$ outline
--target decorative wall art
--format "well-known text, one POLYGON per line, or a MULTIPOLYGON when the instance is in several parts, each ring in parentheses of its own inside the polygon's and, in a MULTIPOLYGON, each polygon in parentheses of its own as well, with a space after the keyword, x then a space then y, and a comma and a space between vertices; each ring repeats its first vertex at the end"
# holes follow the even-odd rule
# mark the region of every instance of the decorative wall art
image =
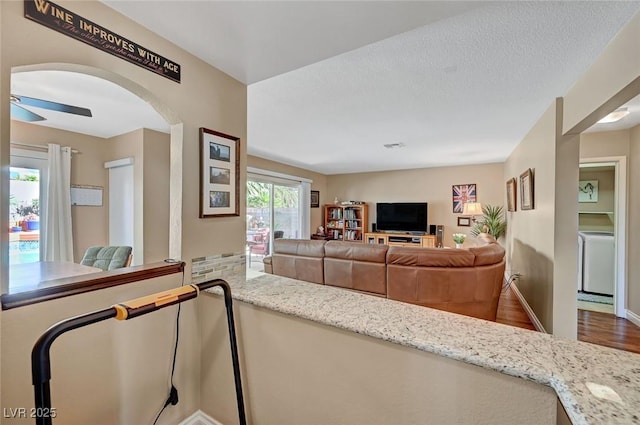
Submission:
POLYGON ((311 200, 310 204, 311 208, 319 208, 319 203, 320 205, 319 198, 319 191, 317 191, 311 190, 311 200))
POLYGON ((520 187, 521 209, 524 210, 530 210, 534 209, 534 175, 532 169, 529 169, 520 175, 520 187))
POLYGON ((239 183, 240 179, 239 164, 239 149, 240 139, 212 130, 200 127, 200 218, 227 216, 239 216, 239 183))
POLYGON ((477 202, 476 184, 466 184, 462 185, 452 185, 453 207, 453 213, 462 213, 464 204, 471 202, 477 202))
POLYGON ((471 218, 469 217, 458 217, 457 220, 457 225, 461 227, 470 227, 471 225, 471 218))
POLYGON ((586 181, 579 181, 579 188, 578 199, 580 203, 594 203, 598 202, 598 180, 590 180, 586 181))
POLYGON ((506 185, 507 193, 507 211, 511 212, 515 212, 517 209, 517 186, 515 178, 512 178, 507 181, 506 185))

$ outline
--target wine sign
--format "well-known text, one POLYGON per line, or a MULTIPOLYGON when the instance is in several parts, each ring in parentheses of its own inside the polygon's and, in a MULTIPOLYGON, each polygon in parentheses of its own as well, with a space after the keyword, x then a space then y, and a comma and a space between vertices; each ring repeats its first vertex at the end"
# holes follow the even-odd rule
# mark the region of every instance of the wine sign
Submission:
POLYGON ((139 66, 179 83, 181 76, 181 69, 180 65, 124 37, 47 0, 24 0, 24 14, 26 18, 39 23, 54 30, 139 66))

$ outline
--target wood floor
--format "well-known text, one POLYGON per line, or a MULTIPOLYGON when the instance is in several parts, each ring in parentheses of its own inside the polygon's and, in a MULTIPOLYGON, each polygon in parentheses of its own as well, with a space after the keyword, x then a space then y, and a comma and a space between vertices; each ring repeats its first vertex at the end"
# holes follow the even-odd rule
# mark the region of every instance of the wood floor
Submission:
POLYGON ((517 297, 510 287, 502 291, 498 305, 497 318, 496 322, 500 323, 531 330, 535 330, 535 328, 519 301, 517 297))
MULTIPOLYGON (((578 340, 636 353, 640 353, 640 328, 629 321, 607 313, 584 310, 578 310, 578 340)), ((530 330, 536 330, 515 294, 510 288, 501 292, 497 315, 497 322, 530 330)))
POLYGON ((636 353, 640 353, 640 328, 626 319, 619 318, 612 314, 585 310, 578 310, 578 340, 606 346, 636 353))

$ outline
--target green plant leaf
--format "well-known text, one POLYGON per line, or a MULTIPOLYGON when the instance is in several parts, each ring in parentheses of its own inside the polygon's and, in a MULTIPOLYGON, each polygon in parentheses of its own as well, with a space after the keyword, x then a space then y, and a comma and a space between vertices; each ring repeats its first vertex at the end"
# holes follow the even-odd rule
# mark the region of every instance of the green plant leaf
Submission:
POLYGON ((506 232, 506 222, 504 219, 504 210, 502 206, 494 206, 489 204, 483 205, 483 217, 479 219, 471 230, 471 234, 478 237, 478 234, 483 233, 486 225, 487 232, 497 239, 506 232))

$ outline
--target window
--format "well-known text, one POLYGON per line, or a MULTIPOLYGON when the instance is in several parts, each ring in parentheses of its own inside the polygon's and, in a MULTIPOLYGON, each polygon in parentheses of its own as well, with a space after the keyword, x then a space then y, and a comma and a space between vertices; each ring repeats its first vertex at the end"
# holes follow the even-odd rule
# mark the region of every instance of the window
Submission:
POLYGON ((44 233, 41 227, 43 223, 40 219, 40 215, 45 206, 46 200, 47 158, 46 154, 24 150, 12 149, 10 159, 10 196, 9 251, 10 255, 9 264, 17 264, 41 261, 43 248, 40 235, 44 233))
POLYGON ((274 173, 263 170, 249 169, 247 185, 247 236, 247 264, 250 268, 253 257, 262 257, 271 253, 271 247, 274 239, 281 238, 309 238, 309 230, 310 222, 309 213, 310 191, 310 181, 302 178, 274 173))

